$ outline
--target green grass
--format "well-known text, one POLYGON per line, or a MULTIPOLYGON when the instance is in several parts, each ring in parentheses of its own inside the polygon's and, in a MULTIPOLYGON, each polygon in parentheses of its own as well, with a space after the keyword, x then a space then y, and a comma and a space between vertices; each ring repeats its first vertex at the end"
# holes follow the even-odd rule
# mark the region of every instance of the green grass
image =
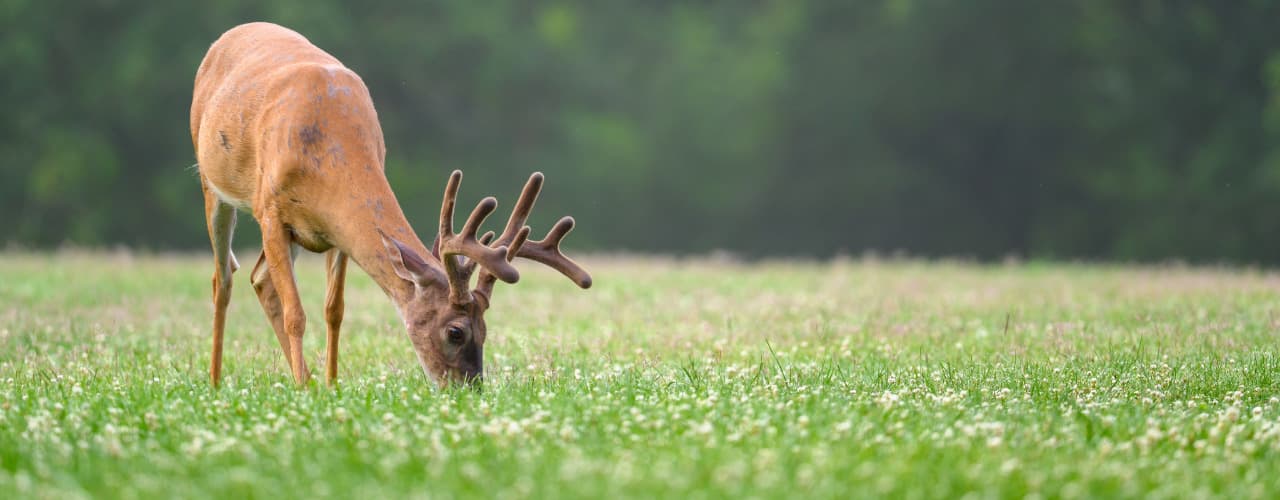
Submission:
MULTIPOLYGON (((65 253, 0 255, 0 497, 555 497, 788 498, 907 497, 1179 497, 1273 498, 1280 494, 1280 275, 1249 270, 1061 265, 988 266, 900 261, 735 264, 721 261, 600 258, 587 261, 597 285, 587 292, 529 264, 519 286, 500 286, 489 319, 485 392, 435 391, 421 372, 389 303, 361 271, 351 272, 338 387, 295 389, 242 269, 238 274, 228 323, 224 387, 216 391, 207 384, 210 258, 65 253)), ((314 370, 323 352, 321 261, 304 256, 298 268, 309 319, 307 350, 314 370)))

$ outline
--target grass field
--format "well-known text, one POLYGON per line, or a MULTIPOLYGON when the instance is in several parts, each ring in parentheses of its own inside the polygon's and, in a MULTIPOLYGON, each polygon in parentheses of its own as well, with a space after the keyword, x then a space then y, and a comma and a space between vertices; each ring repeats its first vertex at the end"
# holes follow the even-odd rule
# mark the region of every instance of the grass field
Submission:
MULTIPOLYGON (((1180 497, 1275 498, 1280 490, 1280 275, 1247 270, 1063 265, 988 266, 900 261, 735 264, 716 260, 588 259, 597 286, 586 292, 530 264, 519 286, 500 286, 489 319, 485 392, 436 391, 421 372, 390 304, 362 272, 351 272, 338 387, 295 388, 242 269, 238 274, 228 324, 224 388, 215 391, 207 382, 210 258, 65 253, 0 255, 0 497, 494 497, 834 498, 839 497, 1180 497)), ((314 371, 323 352, 321 260, 303 257, 300 280, 309 314, 307 350, 314 371)))

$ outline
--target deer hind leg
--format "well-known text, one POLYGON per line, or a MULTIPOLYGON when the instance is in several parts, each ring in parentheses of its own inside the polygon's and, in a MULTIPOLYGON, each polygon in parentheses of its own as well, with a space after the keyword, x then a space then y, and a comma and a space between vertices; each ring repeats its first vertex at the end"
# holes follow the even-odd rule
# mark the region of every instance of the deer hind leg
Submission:
POLYGON ((326 382, 331 385, 336 383, 337 378, 339 333, 344 314, 344 292, 346 269, 348 256, 334 247, 326 253, 327 287, 324 315, 327 327, 326 350, 326 382))
POLYGON ((232 284, 231 275, 239 266, 231 250, 231 245, 236 219, 236 212, 234 207, 219 200, 204 183, 202 179, 207 224, 215 262, 215 271, 212 278, 212 291, 214 311, 213 333, 210 372, 210 379, 213 386, 217 387, 220 383, 223 344, 226 314, 231 295, 232 284))
MULTIPOLYGON (((250 280, 264 312, 270 322, 279 344, 287 365, 292 373, 292 360, 288 336, 283 324, 283 313, 280 299, 273 284, 267 263, 267 255, 265 249, 260 255, 250 275, 250 280)), ((299 248, 295 245, 291 245, 291 260, 295 259, 299 248)))
POLYGON ((290 232, 272 208, 259 219, 262 231, 263 247, 267 269, 280 306, 281 324, 286 335, 290 363, 295 381, 300 385, 305 385, 309 380, 310 374, 306 366, 302 350, 302 342, 305 331, 306 316, 301 303, 293 269, 293 241, 290 232))

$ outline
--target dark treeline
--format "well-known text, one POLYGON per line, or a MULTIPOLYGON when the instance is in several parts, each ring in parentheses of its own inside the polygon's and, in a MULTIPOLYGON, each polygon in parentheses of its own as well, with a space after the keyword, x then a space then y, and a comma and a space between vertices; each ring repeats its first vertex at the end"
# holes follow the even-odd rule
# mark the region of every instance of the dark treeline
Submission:
MULTIPOLYGON (((1045 257, 1280 263, 1280 1, 805 0, 712 2, 561 1, 193 2, 13 0, 0 2, 0 212, 7 224, 0 241, 27 246, 126 244, 146 248, 207 248, 203 215, 187 124, 193 75, 207 47, 221 32, 244 21, 268 20, 294 28, 361 74, 373 94, 388 142, 387 173, 412 221, 429 237, 448 170, 466 171, 463 196, 470 201, 491 193, 510 204, 528 171, 543 170, 549 182, 534 219, 538 233, 564 212, 580 219, 571 247, 669 252, 726 249, 750 255, 822 255, 869 250, 997 258, 1010 254, 1045 257)), ((256 245, 255 237, 242 230, 239 245, 256 245)))

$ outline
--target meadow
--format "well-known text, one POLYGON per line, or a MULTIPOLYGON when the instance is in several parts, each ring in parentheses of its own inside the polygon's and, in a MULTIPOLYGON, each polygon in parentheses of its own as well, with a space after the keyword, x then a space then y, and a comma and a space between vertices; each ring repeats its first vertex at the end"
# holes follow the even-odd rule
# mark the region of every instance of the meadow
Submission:
MULTIPOLYGON (((1280 274, 1254 269, 1025 263, 982 265, 961 262, 864 259, 805 262, 602 256, 584 260, 596 284, 585 292, 538 266, 526 265, 521 284, 499 287, 488 320, 485 391, 436 390, 421 372, 390 303, 360 270, 350 272, 339 384, 295 388, 242 268, 237 274, 227 329, 223 387, 207 383, 211 260, 208 256, 77 252, 42 254, 0 253, 0 498, 300 497, 419 498, 894 498, 1276 497, 1280 492, 1280 274)), ((306 350, 313 370, 323 365, 322 260, 304 255, 297 268, 309 320, 306 350)), ((256 253, 239 251, 240 261, 251 265, 256 253)))

